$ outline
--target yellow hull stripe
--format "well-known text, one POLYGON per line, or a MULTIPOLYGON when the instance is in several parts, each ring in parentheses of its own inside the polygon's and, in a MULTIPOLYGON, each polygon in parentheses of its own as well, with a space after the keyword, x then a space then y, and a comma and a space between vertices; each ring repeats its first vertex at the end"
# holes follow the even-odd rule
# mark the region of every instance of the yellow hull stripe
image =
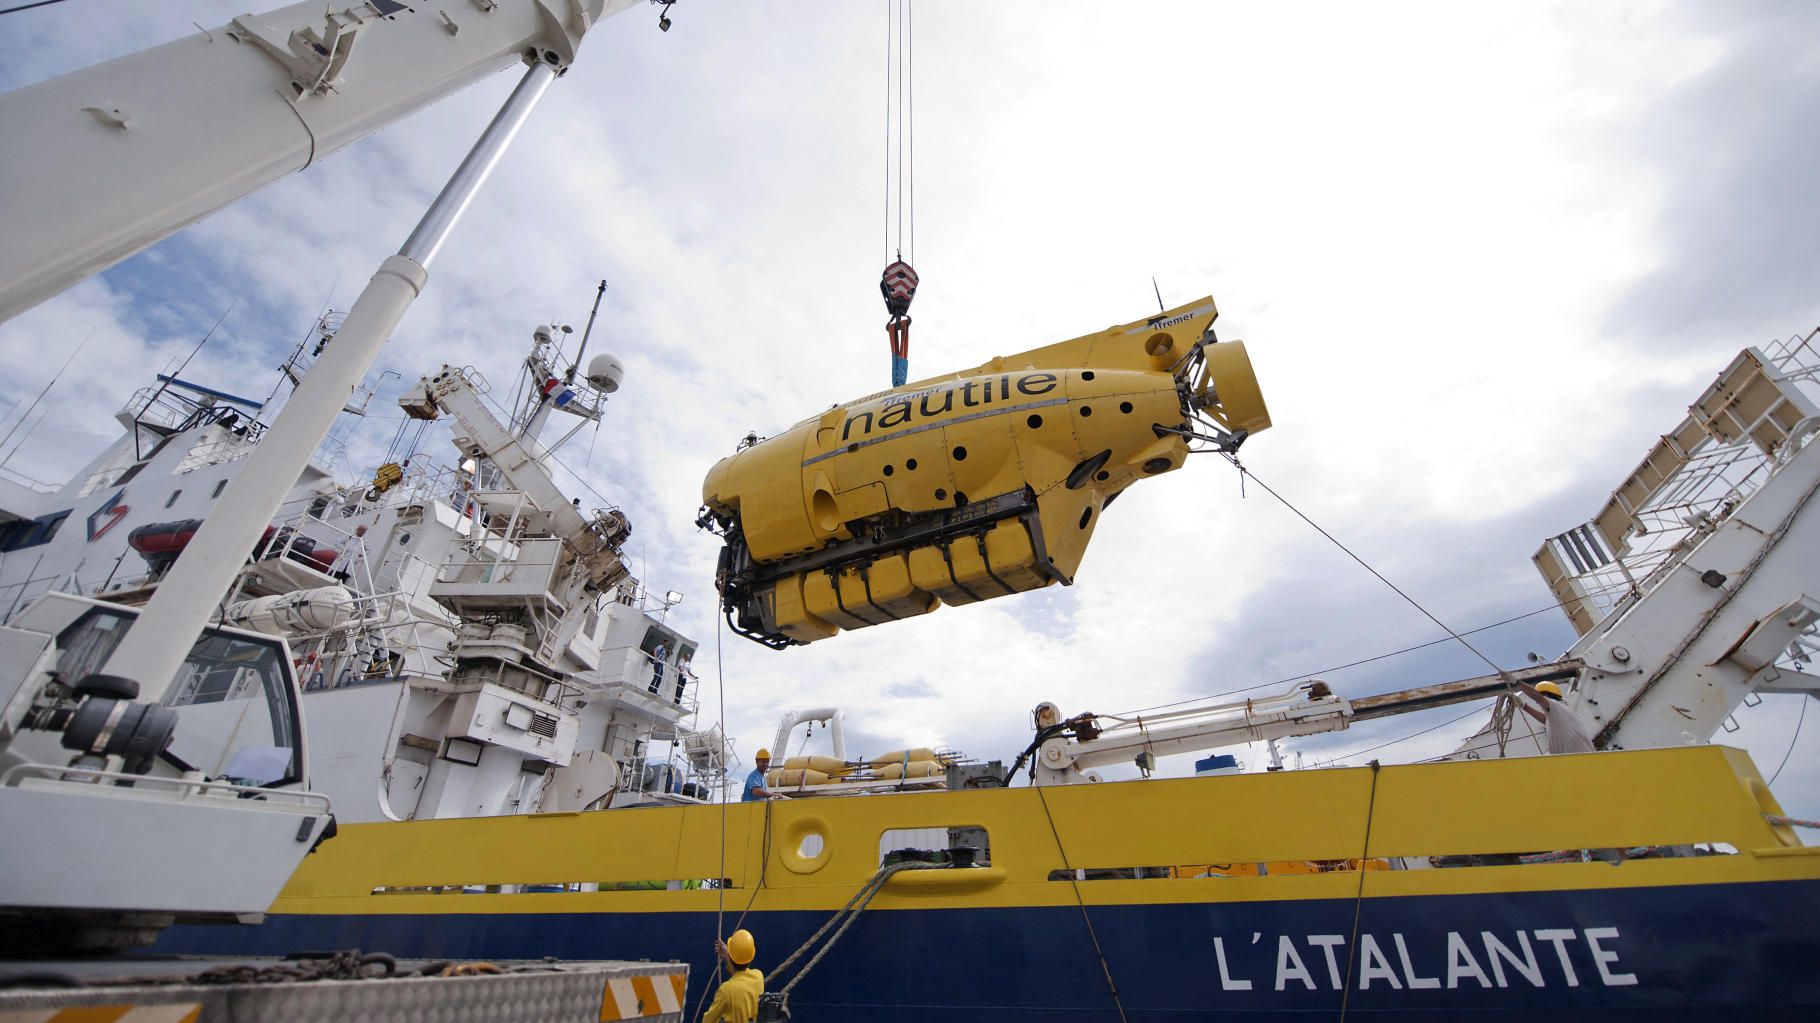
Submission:
MULTIPOLYGON (((1748 757, 1736 749, 1701 747, 1381 768, 1375 781, 1369 769, 1316 770, 1214 778, 1137 781, 1045 789, 976 790, 740 804, 726 808, 726 871, 739 900, 764 878, 754 910, 836 910, 878 869, 880 836, 887 830, 976 826, 987 830, 992 865, 967 884, 889 884, 871 905, 873 910, 1072 906, 1076 886, 1047 879, 1062 869, 1510 853, 1724 843, 1738 854, 1637 860, 1621 865, 1571 862, 1426 870, 1367 871, 1364 897, 1634 888, 1820 878, 1820 857, 1763 815, 1781 813, 1748 757), (793 855, 806 835, 820 835, 825 853, 811 862, 793 855)), ((719 874, 721 810, 707 806, 351 825, 305 860, 270 912, 333 915, 713 912, 721 896, 711 888, 466 894, 457 891, 373 893, 383 888, 706 879, 719 874)), ((1077 885, 1088 905, 1350 899, 1361 892, 1356 871, 1254 877, 1099 880, 1077 885)))

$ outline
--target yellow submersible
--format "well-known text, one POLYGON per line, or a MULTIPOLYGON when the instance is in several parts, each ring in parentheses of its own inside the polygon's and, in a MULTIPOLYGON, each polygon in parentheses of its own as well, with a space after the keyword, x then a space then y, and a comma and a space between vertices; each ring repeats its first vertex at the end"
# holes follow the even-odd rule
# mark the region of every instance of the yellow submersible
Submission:
POLYGON ((1246 437, 1271 425, 1264 401, 1242 342, 1219 342, 1214 335, 1215 302, 1208 297, 1154 316, 840 404, 767 440, 751 439, 711 469, 704 482, 701 524, 725 537, 716 581, 729 622, 741 634, 774 647, 813 642, 853 629, 928 613, 942 604, 966 604, 1072 580, 1102 510, 1133 481, 1180 468, 1191 449, 1236 450, 1246 437))

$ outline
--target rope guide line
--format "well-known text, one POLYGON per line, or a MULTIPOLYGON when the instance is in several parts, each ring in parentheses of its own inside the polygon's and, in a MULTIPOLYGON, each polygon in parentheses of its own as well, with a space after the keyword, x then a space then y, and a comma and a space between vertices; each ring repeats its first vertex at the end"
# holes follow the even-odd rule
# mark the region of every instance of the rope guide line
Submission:
POLYGON ((1332 534, 1316 523, 1242 464, 1236 457, 1228 453, 1227 458, 1238 470, 1242 479, 1248 476, 1286 508, 1313 528, 1413 607, 1493 669, 1512 689, 1516 684, 1507 670, 1499 666, 1418 602, 1363 559, 1332 534))
POLYGON ((1047 802, 1045 785, 1031 786, 1038 795, 1065 871, 1074 894, 1095 953, 1122 1023, 1126 1023, 1127 1017, 1119 992, 1079 888, 1079 880, 1070 864, 1047 802))

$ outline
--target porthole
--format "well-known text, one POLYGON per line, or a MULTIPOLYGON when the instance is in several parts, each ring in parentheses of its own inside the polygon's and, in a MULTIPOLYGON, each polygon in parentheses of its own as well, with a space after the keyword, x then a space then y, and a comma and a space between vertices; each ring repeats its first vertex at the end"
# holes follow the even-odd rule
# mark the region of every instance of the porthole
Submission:
POLYGON ((1133 410, 1134 407, 1130 401, 1122 402, 1119 407, 1122 414, 1130 414, 1133 410))
POLYGON ((906 459, 905 468, 909 471, 913 471, 917 469, 918 465, 917 459, 913 458, 906 459))
POLYGON ((1087 405, 1080 406, 1080 415, 1083 417, 1090 417, 1092 414, 1092 407, 1087 405))
POLYGON ((1041 415, 1033 414, 1028 417, 1027 422, 1028 426, 1033 429, 1042 427, 1043 420, 1041 415))
POLYGON ((939 488, 934 491, 934 496, 937 501, 945 501, 947 498, 947 493, 945 488, 939 488))
POLYGON ((952 451, 952 456, 955 461, 964 461, 967 457, 967 449, 963 446, 955 446, 952 451))
POLYGON ((1156 457, 1146 461, 1143 466, 1143 470, 1148 474, 1156 474, 1170 469, 1171 463, 1169 459, 1162 457, 1156 457))
POLYGON ((882 473, 884 476, 889 477, 893 475, 894 471, 893 465, 888 464, 883 466, 882 473))
POLYGON ((830 832, 827 824, 821 817, 804 816, 785 822, 780 829, 781 833, 777 847, 779 856, 786 868, 795 873, 808 874, 817 871, 826 864, 831 854, 830 832))
POLYGON ((1081 516, 1078 524, 1079 528, 1084 530, 1090 522, 1093 514, 1093 509, 1090 507, 1084 509, 1081 516))
POLYGON ((1094 371, 1088 370, 1082 372, 1081 377, 1082 381, 1092 381, 1095 379, 1095 375, 1094 371))

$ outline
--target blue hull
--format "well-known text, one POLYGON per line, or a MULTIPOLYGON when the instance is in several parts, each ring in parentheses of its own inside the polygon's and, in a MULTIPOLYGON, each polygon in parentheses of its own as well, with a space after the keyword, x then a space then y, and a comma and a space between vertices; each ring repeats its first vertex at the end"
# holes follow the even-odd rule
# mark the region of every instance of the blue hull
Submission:
MULTIPOLYGON (((1757 883, 1330 900, 1092 906, 1088 912, 1129 1020, 1336 1018, 1373 1019, 1809 1019, 1820 1018, 1820 880, 1757 883)), ((1078 907, 868 911, 792 994, 791 1006, 800 1021, 1023 1020, 1118 1021, 1120 1017, 1078 907)), ((157 952, 264 954, 356 947, 414 957, 478 959, 678 958, 691 963, 690 1005, 700 996, 716 924, 713 913, 518 913, 336 916, 274 915, 259 927, 174 927, 157 952)), ((759 937, 759 968, 776 963, 827 919, 824 913, 754 912, 744 924, 759 937)), ((522 895, 531 905, 565 896, 522 895)), ((740 906, 729 900, 728 930, 740 906)))

